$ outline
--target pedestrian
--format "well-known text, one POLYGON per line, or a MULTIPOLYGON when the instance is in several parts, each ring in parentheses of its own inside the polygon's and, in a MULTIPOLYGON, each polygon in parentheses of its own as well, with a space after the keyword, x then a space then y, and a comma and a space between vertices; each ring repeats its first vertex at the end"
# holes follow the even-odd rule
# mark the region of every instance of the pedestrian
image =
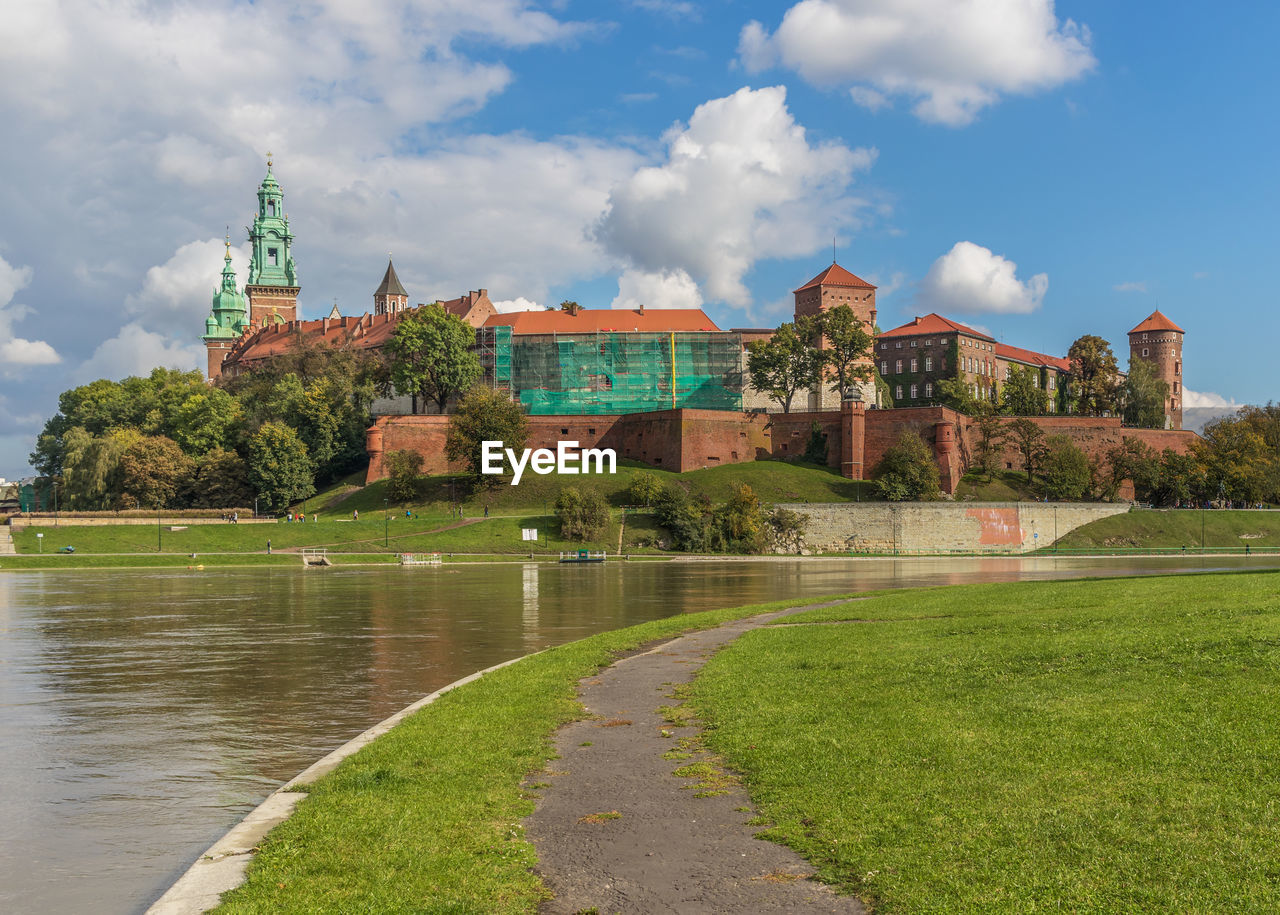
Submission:
POLYGON ((353 509, 353 521, 358 522, 359 520, 359 514, 358 509, 353 509))
POLYGON ((267 554, 271 556, 272 550, 271 539, 268 539, 267 544, 267 554))
POLYGON ((484 508, 484 516, 486 519, 489 515, 489 509, 487 505, 484 508))
POLYGON ((286 516, 286 523, 292 523, 293 519, 293 512, 288 512, 286 516))

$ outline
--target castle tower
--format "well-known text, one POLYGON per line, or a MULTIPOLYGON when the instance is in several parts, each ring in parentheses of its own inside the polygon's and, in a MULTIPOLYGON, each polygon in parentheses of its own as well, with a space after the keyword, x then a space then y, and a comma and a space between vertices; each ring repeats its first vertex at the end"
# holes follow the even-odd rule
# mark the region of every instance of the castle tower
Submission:
MULTIPOLYGON (((876 287, 845 269, 833 261, 831 265, 804 285, 794 290, 795 302, 794 314, 796 318, 815 315, 846 304, 874 338, 876 331, 876 287)), ((842 408, 836 392, 825 386, 810 392, 808 410, 833 410, 842 408)), ((862 399, 868 403, 876 403, 876 385, 872 380, 860 384, 862 399)), ((870 357, 864 362, 869 369, 874 364, 870 357)))
POLYGON ((249 323, 249 314, 245 296, 237 290, 235 272, 231 262, 229 238, 225 242, 226 248, 221 285, 213 295, 211 313, 206 322, 206 332, 203 337, 207 352, 207 378, 211 381, 220 376, 222 362, 249 323))
POLYGON ((408 307, 408 295, 398 278, 392 262, 389 255, 388 266, 381 283, 374 293, 374 315, 391 314, 397 314, 408 307))
POLYGON ((291 255, 292 236, 283 206, 283 193, 272 172, 272 160, 268 153, 268 171, 258 190, 258 210, 251 227, 247 227, 252 253, 245 293, 248 298, 250 324, 263 326, 269 323, 285 323, 297 320, 297 296, 300 290, 295 263, 291 255))
POLYGON ((1178 430, 1182 428, 1182 405, 1183 399, 1182 352, 1185 331, 1157 310, 1128 333, 1131 359, 1141 359, 1154 365, 1159 378, 1167 383, 1169 389, 1165 410, 1165 428, 1178 430))

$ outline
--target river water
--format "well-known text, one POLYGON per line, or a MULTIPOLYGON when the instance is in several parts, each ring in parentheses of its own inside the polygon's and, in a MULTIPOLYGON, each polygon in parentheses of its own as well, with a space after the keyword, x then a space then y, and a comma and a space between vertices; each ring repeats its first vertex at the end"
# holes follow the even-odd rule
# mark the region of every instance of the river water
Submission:
POLYGON ((441 686, 491 664, 591 634, 665 616, 777 599, 890 587, 1244 567, 1244 558, 1180 559, 773 560, 611 563, 603 566, 503 564, 401 569, 42 572, 0 572, 0 912, 140 912, 212 842, 282 782, 364 729, 441 686))

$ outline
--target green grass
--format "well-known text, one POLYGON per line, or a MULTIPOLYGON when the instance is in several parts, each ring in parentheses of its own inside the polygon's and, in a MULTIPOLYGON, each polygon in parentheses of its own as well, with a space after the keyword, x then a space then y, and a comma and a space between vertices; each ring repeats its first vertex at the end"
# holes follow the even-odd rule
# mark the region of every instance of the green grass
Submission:
POLYGON ((1280 910, 1280 784, 1274 776, 1280 764, 1280 575, 1248 574, 970 586, 893 593, 788 620, 855 620, 845 625, 775 628, 749 633, 710 661, 695 683, 693 703, 711 727, 706 743, 742 775, 759 810, 774 824, 766 834, 792 846, 817 866, 820 877, 871 899, 877 913, 1172 912, 1271 913, 1280 910))
POLYGON ((1202 528, 1205 548, 1242 548, 1248 545, 1255 549, 1280 547, 1280 512, 1263 511, 1216 510, 1137 510, 1092 522, 1073 531, 1059 540, 1058 549, 1113 549, 1136 548, 1192 549, 1201 547, 1202 528))
POLYGON ((534 789, 520 784, 552 757, 551 736, 555 728, 583 714, 575 696, 577 681, 606 665, 615 654, 656 639, 797 603, 792 601, 668 618, 596 636, 543 652, 449 693, 356 754, 312 787, 291 818, 270 833, 250 866, 246 885, 224 896, 219 913, 340 912, 532 912, 547 893, 532 872, 534 849, 524 838, 520 820, 532 811, 534 789))
POLYGON ((988 478, 975 473, 965 474, 958 484, 955 495, 956 501, 1006 502, 1036 500, 1041 497, 1040 486, 1028 484, 1025 472, 1009 471, 999 471, 988 478))

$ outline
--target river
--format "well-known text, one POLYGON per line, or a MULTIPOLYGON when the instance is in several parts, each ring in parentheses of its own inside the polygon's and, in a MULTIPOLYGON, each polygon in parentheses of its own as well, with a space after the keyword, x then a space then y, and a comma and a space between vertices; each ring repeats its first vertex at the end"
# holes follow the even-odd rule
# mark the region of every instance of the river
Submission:
POLYGON ((360 731, 446 683, 500 661, 609 629, 675 614, 785 598, 888 587, 1261 566, 1276 560, 1210 557, 1177 559, 1048 559, 772 560, 612 563, 602 566, 487 564, 401 569, 24 572, 0 573, 0 912, 140 912, 212 842, 279 784, 360 731))

